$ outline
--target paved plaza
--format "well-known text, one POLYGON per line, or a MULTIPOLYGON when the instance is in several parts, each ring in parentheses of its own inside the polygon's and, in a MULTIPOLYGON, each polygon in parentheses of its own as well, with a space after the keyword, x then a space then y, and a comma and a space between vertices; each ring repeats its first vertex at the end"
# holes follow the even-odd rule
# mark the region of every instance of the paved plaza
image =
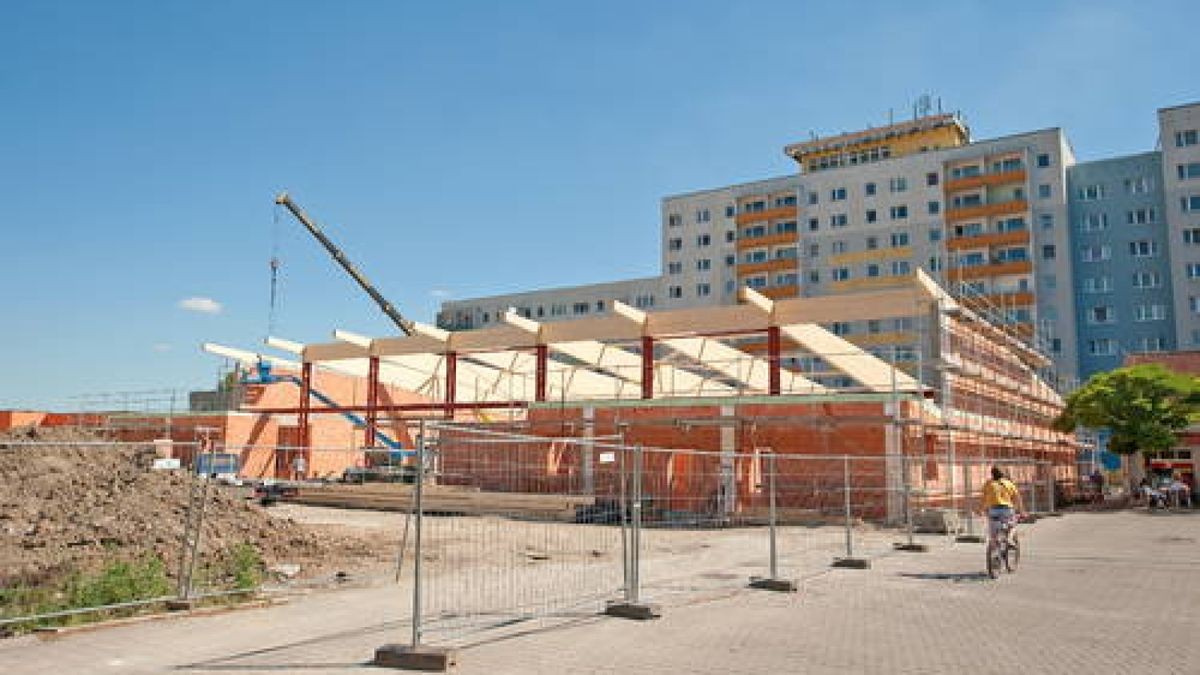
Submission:
MULTIPOLYGON (((699 585, 695 593, 670 593, 662 619, 643 623, 582 615, 555 625, 477 634, 459 654, 459 673, 846 673, 1197 673, 1200 669, 1200 514, 1128 512, 1079 513, 1041 521, 1025 529, 1027 556, 1018 574, 991 581, 982 574, 982 546, 936 542, 931 553, 883 555, 870 570, 829 570, 806 579, 796 595, 699 585)), ((375 646, 407 638, 408 630, 401 590, 372 587, 313 593, 292 598, 288 604, 203 617, 178 618, 75 633, 47 640, 29 636, 0 642, 0 673, 81 672, 275 672, 336 673, 363 672, 375 646)))

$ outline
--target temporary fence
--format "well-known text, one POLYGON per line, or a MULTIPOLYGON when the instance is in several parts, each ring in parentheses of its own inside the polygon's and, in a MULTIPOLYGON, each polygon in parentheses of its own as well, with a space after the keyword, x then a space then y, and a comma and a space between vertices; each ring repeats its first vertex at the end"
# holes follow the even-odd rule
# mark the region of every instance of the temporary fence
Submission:
POLYGON ((268 521, 242 502, 255 495, 234 476, 222 479, 223 456, 236 457, 240 479, 282 475, 292 479, 258 495, 316 505, 349 506, 388 513, 386 527, 399 544, 389 550, 370 549, 344 563, 344 570, 367 583, 398 583, 397 600, 411 617, 411 643, 459 646, 481 631, 503 627, 524 629, 596 613, 614 605, 646 606, 745 587, 752 579, 785 582, 805 579, 837 565, 864 566, 902 545, 931 544, 984 527, 972 514, 979 485, 992 465, 1001 465, 1021 487, 1027 511, 1055 510, 1054 476, 1048 463, 1022 458, 949 458, 945 455, 779 453, 767 445, 731 451, 652 447, 624 442, 622 436, 549 436, 492 425, 437 421, 411 423, 412 446, 374 456, 362 448, 226 447, 216 443, 3 442, 0 449, 5 464, 30 463, 62 483, 48 498, 78 507, 67 516, 91 525, 90 533, 58 541, 36 514, 21 512, 22 493, 9 488, 4 524, 20 543, 1 550, 0 631, 71 622, 78 613, 109 615, 152 605, 191 606, 211 597, 293 585, 286 572, 268 579, 261 555, 265 529, 296 527, 279 518, 268 521), (119 541, 114 517, 153 532, 119 541), (380 479, 391 483, 354 485, 312 480, 312 465, 328 479, 380 479), (43 572, 53 553, 72 574, 52 578, 43 572), (146 499, 159 505, 146 514, 146 499))

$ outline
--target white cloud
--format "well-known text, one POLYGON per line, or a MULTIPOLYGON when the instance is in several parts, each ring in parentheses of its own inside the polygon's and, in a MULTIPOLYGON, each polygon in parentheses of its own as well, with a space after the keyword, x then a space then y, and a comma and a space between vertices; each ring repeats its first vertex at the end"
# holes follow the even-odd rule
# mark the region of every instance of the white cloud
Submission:
POLYGON ((171 350, 171 345, 167 343, 154 343, 151 347, 152 350, 156 352, 161 353, 167 352, 171 350))
POLYGON ((451 291, 444 289, 434 289, 430 291, 430 295, 435 298, 443 299, 451 297, 451 291))
POLYGON ((210 314, 219 314, 222 310, 222 304, 210 298, 204 297, 192 297, 181 300, 177 305, 182 309, 189 311, 210 314))

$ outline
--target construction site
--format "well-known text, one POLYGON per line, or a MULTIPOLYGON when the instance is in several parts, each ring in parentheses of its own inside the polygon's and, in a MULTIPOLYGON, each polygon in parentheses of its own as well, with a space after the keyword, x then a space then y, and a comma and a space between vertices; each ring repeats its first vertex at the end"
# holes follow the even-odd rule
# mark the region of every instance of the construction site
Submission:
MULTIPOLYGON (((696 546, 713 547, 729 559, 704 564, 746 566, 735 553, 770 537, 769 555, 760 560, 765 587, 789 589, 787 578, 830 563, 868 567, 870 556, 902 547, 922 551, 919 536, 977 536, 973 499, 991 466, 1005 465, 1033 510, 1053 513, 1079 486, 1079 439, 1051 428, 1064 403, 1044 377, 1051 362, 1019 333, 993 320, 987 308, 954 296, 919 269, 900 285, 831 297, 776 298, 742 287, 737 305, 646 312, 613 298, 605 315, 540 323, 511 309, 492 327, 452 332, 404 318, 291 199, 283 193, 276 202, 287 208, 394 323, 397 334, 368 337, 331 326, 333 341, 307 344, 272 336, 261 347, 204 343, 203 351, 229 366, 214 391, 192 393, 186 410, 7 411, 0 414, 7 504, 11 505, 4 559, 9 585, 47 585, 119 555, 151 556, 166 563, 165 586, 153 599, 188 608, 207 594, 246 592, 236 561, 249 554, 255 569, 284 586, 324 579, 403 577, 412 564, 413 645, 430 643, 436 625, 446 645, 497 616, 545 617, 587 601, 604 602, 615 615, 650 619, 658 610, 642 594, 657 586, 666 595, 696 546), (905 319, 914 329, 913 345, 869 352, 830 329, 840 322, 905 319), (85 495, 72 509, 29 507, 29 499, 55 499, 55 490, 30 490, 33 474, 66 472, 85 495), (363 526, 339 527, 371 513, 391 514, 385 533, 363 526), (141 523, 125 513, 155 513, 141 523)), ((36 613, 30 600, 6 606, 2 625, 21 628, 76 615, 78 608, 36 613)))

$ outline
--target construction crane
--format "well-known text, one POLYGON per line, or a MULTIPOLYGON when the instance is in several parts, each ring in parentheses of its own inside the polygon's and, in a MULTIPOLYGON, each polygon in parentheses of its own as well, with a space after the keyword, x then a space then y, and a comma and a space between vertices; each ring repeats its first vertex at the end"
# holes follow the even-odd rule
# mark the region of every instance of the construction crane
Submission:
POLYGON ((399 312, 350 261, 347 257, 304 212, 290 197, 285 190, 276 197, 275 202, 286 207, 322 245, 333 258, 358 284, 366 292, 405 335, 413 335, 415 331, 414 324, 402 316, 399 312))

